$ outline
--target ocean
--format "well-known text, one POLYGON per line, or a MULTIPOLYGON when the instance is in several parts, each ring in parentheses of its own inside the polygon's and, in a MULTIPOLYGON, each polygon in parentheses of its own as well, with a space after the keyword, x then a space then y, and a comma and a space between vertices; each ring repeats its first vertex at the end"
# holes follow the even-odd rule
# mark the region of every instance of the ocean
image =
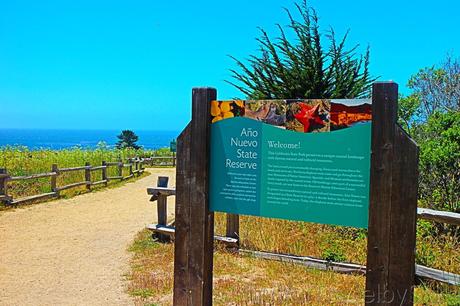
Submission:
MULTIPOLYGON (((37 150, 43 148, 57 150, 75 147, 79 147, 87 149, 92 149, 96 148, 98 143, 102 141, 106 143, 112 149, 118 140, 116 136, 120 134, 121 130, 69 130, 47 129, 0 129, 0 147, 11 145, 25 146, 32 150, 37 150)), ((165 147, 169 147, 170 142, 177 137, 180 133, 179 131, 159 131, 133 130, 139 138, 137 144, 147 149, 157 149, 165 147)))

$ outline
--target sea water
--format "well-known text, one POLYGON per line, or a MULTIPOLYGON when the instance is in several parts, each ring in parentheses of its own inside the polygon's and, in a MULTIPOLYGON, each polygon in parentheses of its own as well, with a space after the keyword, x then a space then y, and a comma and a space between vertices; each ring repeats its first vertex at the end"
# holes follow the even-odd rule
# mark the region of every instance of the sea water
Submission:
MULTIPOLYGON (((81 147, 87 149, 93 149, 97 147, 99 142, 104 142, 109 148, 113 148, 118 140, 117 137, 121 132, 120 130, 69 130, 47 129, 0 129, 0 148, 8 145, 15 146, 25 146, 32 150, 37 150, 43 148, 56 150, 77 147, 81 147)), ((169 147, 170 142, 179 135, 179 131, 164 131, 142 130, 134 130, 135 134, 139 136, 138 144, 146 149, 157 149, 165 147, 169 147)))

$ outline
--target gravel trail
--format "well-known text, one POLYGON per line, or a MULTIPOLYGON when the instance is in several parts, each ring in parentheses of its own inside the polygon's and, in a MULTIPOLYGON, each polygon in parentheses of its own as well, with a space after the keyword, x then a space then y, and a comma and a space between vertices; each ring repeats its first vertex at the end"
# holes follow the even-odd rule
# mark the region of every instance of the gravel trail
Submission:
MULTIPOLYGON (((149 197, 146 193, 146 188, 155 186, 158 174, 170 176, 169 186, 175 186, 175 169, 157 168, 146 169, 152 174, 134 182, 129 182, 122 186, 85 194, 68 199, 61 199, 4 212, 0 212, 0 305, 133 305, 132 300, 126 292, 126 274, 129 270, 130 255, 127 249, 137 232, 144 228, 146 224, 156 222, 156 205, 149 202, 149 197)), ((168 211, 172 216, 174 209, 174 197, 168 197, 168 211)))

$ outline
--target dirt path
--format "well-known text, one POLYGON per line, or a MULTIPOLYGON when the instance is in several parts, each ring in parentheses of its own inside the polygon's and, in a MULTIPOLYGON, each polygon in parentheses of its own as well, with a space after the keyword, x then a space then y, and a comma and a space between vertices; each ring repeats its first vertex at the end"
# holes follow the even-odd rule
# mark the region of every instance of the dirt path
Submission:
MULTIPOLYGON (((58 200, 12 211, 0 212, 0 305, 131 305, 132 301, 125 291, 126 285, 124 274, 128 273, 129 255, 127 248, 138 231, 156 220, 156 205, 151 204, 146 193, 146 187, 156 185, 157 175, 170 175, 170 186, 175 186, 174 169, 148 169, 153 174, 134 182, 128 183, 120 187, 86 194, 69 199, 58 200)), ((169 213, 173 213, 173 205, 174 197, 170 197, 169 213)))

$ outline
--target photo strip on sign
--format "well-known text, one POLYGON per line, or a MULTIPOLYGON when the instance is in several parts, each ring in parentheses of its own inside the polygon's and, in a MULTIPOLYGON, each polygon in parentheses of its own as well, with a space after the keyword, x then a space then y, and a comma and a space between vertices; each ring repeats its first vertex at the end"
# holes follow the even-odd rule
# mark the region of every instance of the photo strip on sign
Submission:
POLYGON ((371 99, 315 99, 313 100, 251 100, 211 101, 211 137, 210 192, 210 210, 230 213, 366 228, 368 223, 371 133, 371 99))

